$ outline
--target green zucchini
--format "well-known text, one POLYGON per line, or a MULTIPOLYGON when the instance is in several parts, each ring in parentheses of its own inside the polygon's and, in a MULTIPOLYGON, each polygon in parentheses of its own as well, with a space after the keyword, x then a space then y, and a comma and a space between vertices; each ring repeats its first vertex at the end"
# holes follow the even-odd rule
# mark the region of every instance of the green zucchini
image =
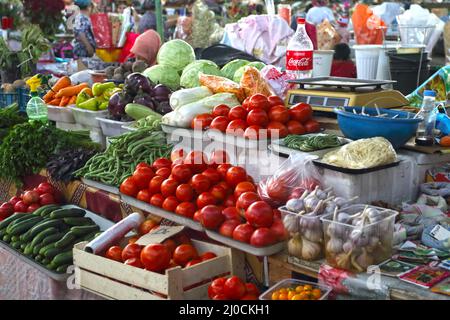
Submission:
POLYGON ((91 218, 87 217, 69 217, 63 219, 65 224, 72 226, 84 226, 95 225, 95 223, 91 218))
POLYGON ((70 231, 61 239, 54 244, 55 246, 55 248, 59 248, 60 249, 65 247, 71 244, 76 240, 77 236, 76 234, 71 231, 70 231))
POLYGON ((34 214, 39 215, 43 217, 44 217, 53 211, 59 209, 60 207, 61 206, 50 204, 52 205, 45 205, 41 207, 34 211, 34 214))
POLYGON ((1 230, 7 227, 9 224, 18 219, 25 216, 29 216, 31 214, 27 213, 14 213, 14 214, 0 222, 0 230, 1 230))
POLYGON ((58 267, 62 265, 69 264, 71 264, 73 261, 73 251, 71 250, 67 250, 67 251, 57 254, 53 259, 51 263, 56 265, 58 267))
POLYGON ((86 213, 86 211, 82 209, 78 208, 71 208, 67 209, 61 209, 53 211, 50 215, 51 218, 54 219, 70 217, 83 217, 86 213))
POLYGON ((27 213, 26 215, 22 216, 21 217, 16 219, 9 224, 6 229, 8 233, 12 228, 20 223, 33 218, 37 217, 36 215, 27 213))
POLYGON ((37 244, 42 242, 44 239, 46 237, 53 234, 57 233, 59 231, 54 227, 52 226, 44 230, 39 233, 32 239, 31 243, 31 247, 34 248, 37 244))
POLYGON ((21 222, 13 226, 8 233, 12 236, 17 235, 24 233, 30 229, 34 226, 39 222, 43 220, 43 218, 39 216, 37 216, 30 219, 21 222))
POLYGON ((24 241, 29 241, 32 239, 41 232, 51 227, 57 228, 62 226, 63 222, 61 219, 55 219, 57 220, 49 219, 50 220, 45 219, 45 220, 37 224, 28 231, 26 235, 22 236, 24 241))
POLYGON ((101 228, 97 225, 94 225, 90 226, 82 226, 72 227, 70 230, 70 232, 74 234, 76 236, 83 236, 89 233, 96 232, 98 232, 100 229, 101 228))

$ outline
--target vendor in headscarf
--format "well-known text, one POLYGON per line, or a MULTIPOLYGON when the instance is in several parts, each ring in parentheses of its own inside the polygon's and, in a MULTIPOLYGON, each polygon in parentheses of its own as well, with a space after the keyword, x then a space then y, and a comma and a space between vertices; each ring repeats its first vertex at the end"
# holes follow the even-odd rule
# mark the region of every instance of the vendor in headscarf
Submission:
POLYGON ((134 54, 137 60, 142 60, 146 62, 150 66, 156 64, 156 57, 158 52, 161 45, 161 41, 160 37, 158 33, 151 29, 146 31, 137 37, 135 42, 133 46, 130 51, 134 54))
POLYGON ((75 3, 80 9, 80 13, 75 17, 73 30, 74 30, 75 39, 73 44, 74 48, 74 54, 78 57, 91 57, 94 55, 96 46, 94 35, 92 29, 92 25, 89 17, 91 10, 91 0, 76 0, 75 3))

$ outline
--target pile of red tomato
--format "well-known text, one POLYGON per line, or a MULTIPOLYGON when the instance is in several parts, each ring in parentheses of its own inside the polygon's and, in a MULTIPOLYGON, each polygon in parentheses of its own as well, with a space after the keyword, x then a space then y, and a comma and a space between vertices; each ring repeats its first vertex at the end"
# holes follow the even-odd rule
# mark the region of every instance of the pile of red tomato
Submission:
POLYGON ((215 279, 208 288, 208 295, 210 299, 217 300, 257 300, 260 292, 256 285, 252 283, 246 283, 237 276, 233 276, 227 279, 223 277, 215 279))
POLYGON ((0 221, 7 218, 16 212, 31 213, 33 212, 42 206, 50 204, 54 204, 58 203, 57 199, 58 197, 57 192, 51 184, 47 182, 43 182, 34 189, 25 191, 19 196, 15 196, 11 198, 8 202, 4 202, 0 207, 0 221))
POLYGON ((163 158, 158 159, 151 165, 143 163, 139 164, 132 176, 123 181, 120 187, 121 193, 134 197, 141 201, 199 222, 207 229, 217 230, 220 234, 257 247, 263 247, 271 245, 286 239, 287 234, 281 221, 279 212, 261 199, 257 192, 257 188, 253 181, 244 168, 228 164, 228 156, 224 151, 218 150, 214 151, 209 160, 202 151, 192 151, 186 155, 182 149, 172 151, 171 160, 163 158))
POLYGON ((150 244, 143 247, 135 242, 135 238, 130 239, 128 244, 123 248, 117 245, 109 248, 106 252, 105 257, 131 266, 148 270, 154 272, 163 272, 168 269, 178 266, 183 268, 187 268, 207 260, 215 258, 216 254, 212 252, 205 252, 200 255, 192 244, 189 238, 185 234, 181 233, 171 238, 167 239, 161 243, 150 244))
POLYGON ((245 99, 241 106, 236 106, 230 109, 227 105, 219 105, 214 108, 211 114, 207 113, 198 115, 191 121, 191 129, 215 129, 228 134, 243 136, 249 139, 268 138, 276 136, 282 138, 290 134, 296 134, 298 135, 317 132, 321 129, 318 122, 312 119, 313 112, 311 106, 305 103, 300 103, 293 106, 289 109, 285 106, 281 98, 274 96, 267 97, 261 94, 257 94, 245 99))

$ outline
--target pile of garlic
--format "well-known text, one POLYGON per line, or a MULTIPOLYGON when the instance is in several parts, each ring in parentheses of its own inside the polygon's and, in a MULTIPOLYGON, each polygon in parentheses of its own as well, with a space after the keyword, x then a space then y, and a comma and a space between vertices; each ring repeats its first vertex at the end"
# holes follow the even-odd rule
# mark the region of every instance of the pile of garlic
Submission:
POLYGON ((283 223, 287 231, 291 234, 291 238, 288 243, 288 251, 290 255, 309 261, 319 259, 324 255, 322 249, 324 241, 323 227, 320 218, 325 215, 333 213, 337 209, 343 208, 351 204, 357 197, 348 200, 341 197, 335 196, 331 188, 322 190, 318 186, 314 191, 310 192, 307 189, 299 199, 292 199, 287 202, 286 206, 279 208, 283 215, 283 223))

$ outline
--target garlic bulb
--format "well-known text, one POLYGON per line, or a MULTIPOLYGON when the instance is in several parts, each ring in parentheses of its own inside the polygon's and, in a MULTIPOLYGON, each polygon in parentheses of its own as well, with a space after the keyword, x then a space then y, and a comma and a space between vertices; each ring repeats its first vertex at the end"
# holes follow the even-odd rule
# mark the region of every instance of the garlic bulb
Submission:
POLYGON ((323 232, 321 228, 311 228, 304 230, 302 234, 302 237, 305 238, 310 241, 320 243, 323 241, 323 232))
POLYGON ((286 207, 289 211, 297 213, 304 209, 304 205, 303 200, 297 199, 291 199, 287 201, 286 206, 286 207))
POLYGON ((337 221, 341 223, 347 224, 350 219, 350 215, 348 213, 344 212, 340 212, 337 216, 337 221))
POLYGON ((298 220, 297 216, 294 214, 286 214, 283 219, 283 224, 286 230, 290 233, 295 233, 299 231, 298 220))
POLYGON ((345 253, 347 253, 351 252, 354 248, 354 246, 352 242, 351 241, 347 241, 343 244, 342 248, 345 253))
POLYGON ((320 255, 321 251, 321 247, 318 243, 312 242, 302 237, 302 253, 301 255, 302 259, 308 260, 312 260, 317 259, 320 255))
POLYGON ((300 236, 298 235, 300 234, 295 234, 288 242, 287 246, 288 248, 288 253, 293 256, 300 258, 302 257, 302 241, 300 236))
POLYGON ((337 238, 330 238, 326 246, 326 251, 330 253, 335 254, 341 252, 343 249, 343 243, 341 239, 337 238))

